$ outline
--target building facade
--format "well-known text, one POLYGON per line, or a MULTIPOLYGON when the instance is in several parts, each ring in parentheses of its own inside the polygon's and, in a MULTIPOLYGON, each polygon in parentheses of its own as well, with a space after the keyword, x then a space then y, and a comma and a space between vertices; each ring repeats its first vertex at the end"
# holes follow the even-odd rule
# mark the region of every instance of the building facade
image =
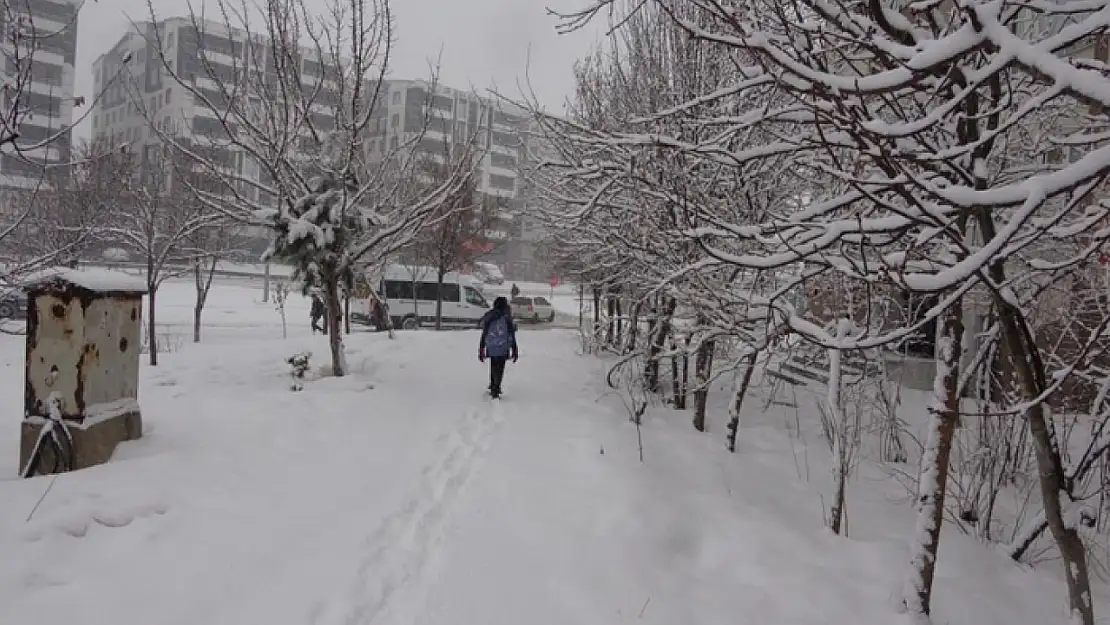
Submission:
POLYGON ((4 128, 5 133, 13 130, 19 134, 15 144, 19 153, 10 145, 0 150, 0 188, 12 191, 50 186, 42 165, 57 165, 69 162, 72 145, 71 127, 76 107, 83 103, 74 97, 74 70, 77 42, 77 18, 81 0, 22 0, 8 6, 2 19, 14 18, 26 20, 33 28, 34 38, 28 38, 27 46, 15 46, 9 36, 0 44, 3 48, 3 74, 6 87, 2 104, 6 119, 16 121, 18 128, 4 128))
POLYGON ((445 160, 446 148, 471 146, 483 156, 477 167, 476 189, 496 208, 496 216, 486 235, 492 245, 482 259, 500 265, 511 280, 547 280, 545 264, 537 252, 546 233, 534 216, 534 193, 525 176, 533 158, 544 151, 544 147, 533 131, 534 127, 530 112, 503 101, 482 97, 474 93, 420 80, 389 80, 381 87, 382 98, 369 131, 367 149, 371 159, 383 159, 413 141, 412 150, 434 160, 445 160))
MULTIPOLYGON (((208 105, 200 104, 170 76, 171 72, 191 85, 212 102, 224 101, 213 74, 226 85, 242 78, 244 72, 270 66, 259 55, 272 54, 268 41, 209 21, 199 28, 188 18, 170 18, 160 22, 140 24, 124 35, 109 52, 96 59, 93 68, 97 92, 104 94, 94 107, 92 123, 94 141, 131 149, 149 163, 163 150, 161 133, 174 135, 177 141, 189 142, 193 150, 244 178, 262 181, 262 170, 250 157, 226 142, 223 126, 208 105)), ((487 233, 486 258, 515 273, 533 274, 535 240, 542 238, 534 223, 524 218, 528 204, 523 176, 531 151, 527 130, 532 120, 527 112, 465 91, 431 85, 424 81, 386 80, 380 86, 378 105, 362 143, 369 161, 381 161, 403 147, 446 162, 445 147, 472 143, 483 155, 479 167, 478 189, 499 212, 487 233)), ((314 51, 304 49, 300 69, 302 80, 321 87, 313 103, 312 125, 321 130, 334 129, 335 89, 325 68, 313 61, 314 51)), ((273 199, 259 196, 249 198, 264 206, 273 199)), ((258 193, 257 189, 243 189, 248 193, 258 193)))
MULTIPOLYGON (((106 146, 126 148, 138 155, 147 175, 166 175, 165 187, 174 189, 172 168, 155 166, 169 155, 162 136, 168 135, 217 167, 244 179, 259 181, 263 178, 259 164, 227 140, 226 128, 216 115, 225 101, 224 90, 242 93, 243 73, 269 67, 263 56, 274 53, 267 39, 212 21, 203 22, 198 29, 191 18, 180 17, 136 25, 92 65, 97 92, 104 94, 93 109, 93 142, 106 146), (177 79, 189 83, 208 103, 182 87, 177 79)), ((246 227, 243 232, 251 252, 262 253, 272 233, 262 227, 246 227)), ((237 191, 262 206, 274 202, 255 186, 245 184, 237 191)), ((321 74, 309 51, 303 50, 301 71, 307 81, 321 74)), ((312 117, 318 128, 329 129, 335 125, 323 108, 312 117)), ((249 104, 260 104, 260 98, 253 96, 249 104)))

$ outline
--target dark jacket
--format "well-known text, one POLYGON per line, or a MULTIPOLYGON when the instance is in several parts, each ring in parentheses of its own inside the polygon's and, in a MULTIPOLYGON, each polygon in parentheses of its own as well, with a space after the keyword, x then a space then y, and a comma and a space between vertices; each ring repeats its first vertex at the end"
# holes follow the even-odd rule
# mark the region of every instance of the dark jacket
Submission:
MULTIPOLYGON (((486 312, 481 319, 481 331, 479 349, 486 349, 486 344, 487 334, 493 321, 503 317, 507 317, 507 325, 509 336, 509 347, 510 353, 514 353, 518 350, 516 338, 516 326, 507 303, 502 297, 497 299, 504 303, 504 306, 498 306, 498 301, 495 301, 494 308, 486 312)), ((492 356, 509 356, 509 354, 489 354, 492 356)))

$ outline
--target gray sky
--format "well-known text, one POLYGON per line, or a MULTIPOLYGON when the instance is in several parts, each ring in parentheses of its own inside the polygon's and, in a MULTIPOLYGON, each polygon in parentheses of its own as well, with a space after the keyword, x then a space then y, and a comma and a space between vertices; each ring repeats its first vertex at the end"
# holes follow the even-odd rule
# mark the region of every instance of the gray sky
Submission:
MULTIPOLYGON (((493 86, 506 95, 519 97, 527 72, 538 100, 550 110, 561 111, 563 102, 573 94, 572 62, 586 54, 599 36, 600 28, 559 36, 554 30, 556 19, 546 14, 545 5, 564 10, 582 5, 586 0, 393 0, 397 40, 392 67, 392 78, 427 78, 430 64, 442 51, 440 82, 450 87, 484 89, 493 86)), ((128 28, 128 15, 139 22, 149 15, 145 0, 87 0, 79 16, 75 94, 91 98, 93 88, 91 67, 94 60, 109 49, 128 28)), ((186 15, 188 11, 186 0, 152 0, 159 18, 186 15)), ((91 122, 87 119, 77 128, 76 136, 89 138, 91 122)), ((324 0, 304 0, 310 5, 324 6, 324 0)), ((192 0, 199 11, 202 0, 192 0)))

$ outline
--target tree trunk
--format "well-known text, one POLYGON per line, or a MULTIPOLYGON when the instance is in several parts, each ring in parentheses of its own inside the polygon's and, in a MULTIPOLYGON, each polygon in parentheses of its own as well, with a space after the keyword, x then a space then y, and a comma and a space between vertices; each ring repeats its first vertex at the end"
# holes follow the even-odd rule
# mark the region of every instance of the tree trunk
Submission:
POLYGON ((616 310, 616 303, 611 290, 607 290, 606 295, 607 325, 605 340, 605 344, 609 346, 614 346, 614 335, 616 319, 615 320, 616 310))
POLYGON ((616 295, 613 299, 614 303, 615 319, 615 332, 613 344, 617 352, 621 353, 621 347, 624 343, 625 329, 625 324, 623 318, 623 309, 621 295, 616 295))
POLYGON ((639 341, 639 302, 636 302, 628 313, 628 340, 625 344, 625 354, 636 352, 636 342, 639 341))
POLYGON ((193 342, 198 344, 201 340, 201 324, 202 312, 206 293, 203 291, 201 262, 198 258, 194 264, 194 275, 196 287, 196 297, 194 306, 193 329, 193 342))
POLYGON ((333 376, 342 378, 346 373, 346 367, 343 343, 343 336, 341 330, 341 314, 338 283, 338 277, 330 272, 322 275, 325 292, 325 322, 327 326, 333 376))
POLYGON ((684 407, 680 405, 680 397, 682 390, 682 384, 679 372, 679 366, 677 352, 677 341, 672 331, 670 335, 671 353, 670 364, 671 364, 672 402, 675 409, 681 409, 684 407))
MULTIPOLYGON (((678 302, 673 298, 668 298, 662 316, 654 318, 652 322, 652 330, 650 334, 651 343, 647 360, 645 364, 645 376, 646 388, 651 392, 658 392, 660 387, 659 381, 660 375, 660 355, 663 350, 667 338, 671 331, 671 318, 678 302)), ((676 371, 677 367, 672 356, 672 369, 676 371)), ((673 379, 678 379, 676 374, 673 379)), ((658 313, 658 307, 654 308, 658 313)))
POLYGON ((158 349, 156 333, 156 307, 157 283, 148 283, 148 316, 147 323, 149 363, 152 366, 158 366, 158 349))
POLYGON ((270 263, 266 262, 264 265, 263 288, 263 294, 262 303, 269 303, 270 287, 270 263))
MULTIPOLYGON (((659 319, 659 304, 657 296, 653 296, 649 302, 646 321, 647 327, 645 331, 648 351, 648 356, 644 363, 643 378, 645 383, 645 387, 650 393, 655 391, 648 383, 650 379, 652 365, 650 364, 652 353, 655 343, 655 333, 659 319)), ((658 367, 656 364, 656 383, 657 385, 658 367)))
POLYGON ((206 273, 202 267, 202 260, 198 258, 194 264, 194 274, 196 290, 196 297, 194 309, 193 332, 193 339, 195 344, 201 342, 202 313, 210 290, 218 260, 217 258, 213 257, 206 273))
POLYGON ((578 320, 579 332, 581 333, 583 329, 584 319, 584 309, 585 305, 584 298, 584 285, 580 283, 578 286, 578 299, 579 303, 578 312, 578 320))
POLYGON ((601 336, 601 322, 600 318, 601 310, 601 289, 596 286, 592 287, 593 303, 593 335, 591 338, 591 349, 596 348, 597 344, 600 340, 601 336))
POLYGON ((350 293, 345 293, 344 298, 344 309, 343 313, 344 325, 344 333, 349 335, 351 332, 350 305, 351 299, 350 293))
MULTIPOLYGON (((842 532, 846 486, 848 478, 847 454, 848 436, 848 422, 841 397, 842 385, 841 363, 843 355, 842 350, 828 350, 829 363, 826 405, 830 442, 832 446, 834 491, 828 521, 830 530, 839 536, 842 532)), ((838 320, 836 334, 837 340, 844 336, 846 328, 845 320, 838 320)))
POLYGON ((203 304, 198 301, 194 307, 193 332, 193 343, 201 343, 201 325, 203 304))
POLYGON ((754 372, 758 352, 753 351, 746 359, 746 367, 741 382, 740 386, 737 390, 733 401, 732 412, 729 423, 727 427, 727 438, 728 450, 735 453, 736 442, 739 423, 742 406, 754 372))
POLYGON ((437 290, 435 316, 435 330, 439 332, 442 328, 442 316, 443 290, 445 273, 441 268, 437 273, 437 290))
POLYGON ((697 351, 695 366, 695 375, 697 387, 694 394, 695 411, 692 422, 695 429, 704 432, 706 428, 706 414, 708 394, 708 387, 712 371, 712 365, 715 348, 715 341, 707 340, 700 345, 697 351))
POLYGON ((929 407, 929 428, 921 462, 919 481, 916 529, 911 546, 911 568, 904 592, 904 601, 907 608, 913 614, 928 616, 931 611, 931 595, 944 511, 944 502, 949 471, 952 442, 959 418, 960 400, 958 389, 960 358, 960 347, 963 343, 962 302, 957 302, 940 316, 937 323, 936 359, 937 363, 934 385, 934 396, 929 407))
MULTIPOLYGON (((1043 401, 1035 401, 1026 412, 1038 470, 1038 479, 1044 511, 1045 521, 1063 560, 1070 607, 1073 616, 1078 618, 1083 625, 1094 625, 1094 615, 1088 565, 1082 539, 1075 524, 1065 519, 1061 498, 1070 495, 1060 451, 1043 401)), ((1022 401, 1033 401, 1044 393, 1047 387, 1046 368, 1039 354, 1034 336, 1022 311, 998 297, 996 304, 1004 344, 1023 395, 1022 401)), ((977 213, 976 217, 985 239, 993 239, 996 235, 996 229, 990 213, 984 210, 977 213)), ((990 277, 997 284, 1004 284, 1006 278, 1004 266, 1000 261, 989 266, 990 277)))
POLYGON ((687 406, 687 402, 689 390, 689 354, 691 342, 691 338, 688 334, 685 338, 685 348, 681 357, 681 380, 679 397, 680 401, 676 403, 676 407, 685 410, 687 406))
MULTIPOLYGON (((1063 562, 1070 609, 1083 625, 1094 625, 1094 616, 1088 566, 1084 546, 1075 523, 1065 519, 1061 497, 1070 497, 1060 451, 1042 401, 1037 401, 1028 408, 1026 415, 1034 448, 1046 524, 1059 550, 1063 562)), ((1020 312, 1004 303, 999 317, 1002 324, 1003 337, 1018 383, 1022 389, 1025 401, 1031 401, 1043 394, 1045 372, 1042 364, 1039 371, 1034 369, 1034 360, 1039 361, 1035 352, 1037 348, 1020 312)))

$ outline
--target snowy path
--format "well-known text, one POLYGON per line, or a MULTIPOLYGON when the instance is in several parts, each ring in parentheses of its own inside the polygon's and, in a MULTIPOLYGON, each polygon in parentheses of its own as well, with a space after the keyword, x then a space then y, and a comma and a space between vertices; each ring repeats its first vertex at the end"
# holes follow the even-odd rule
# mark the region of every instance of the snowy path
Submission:
POLYGON ((310 623, 349 625, 378 622, 378 616, 394 611, 419 614, 422 604, 421 594, 426 592, 428 564, 443 540, 444 525, 503 423, 498 405, 490 404, 481 408, 469 410, 455 429, 437 438, 437 455, 440 459, 422 470, 421 486, 402 507, 383 522, 360 546, 359 553, 363 554, 349 591, 339 597, 323 600, 313 606, 310 623))

